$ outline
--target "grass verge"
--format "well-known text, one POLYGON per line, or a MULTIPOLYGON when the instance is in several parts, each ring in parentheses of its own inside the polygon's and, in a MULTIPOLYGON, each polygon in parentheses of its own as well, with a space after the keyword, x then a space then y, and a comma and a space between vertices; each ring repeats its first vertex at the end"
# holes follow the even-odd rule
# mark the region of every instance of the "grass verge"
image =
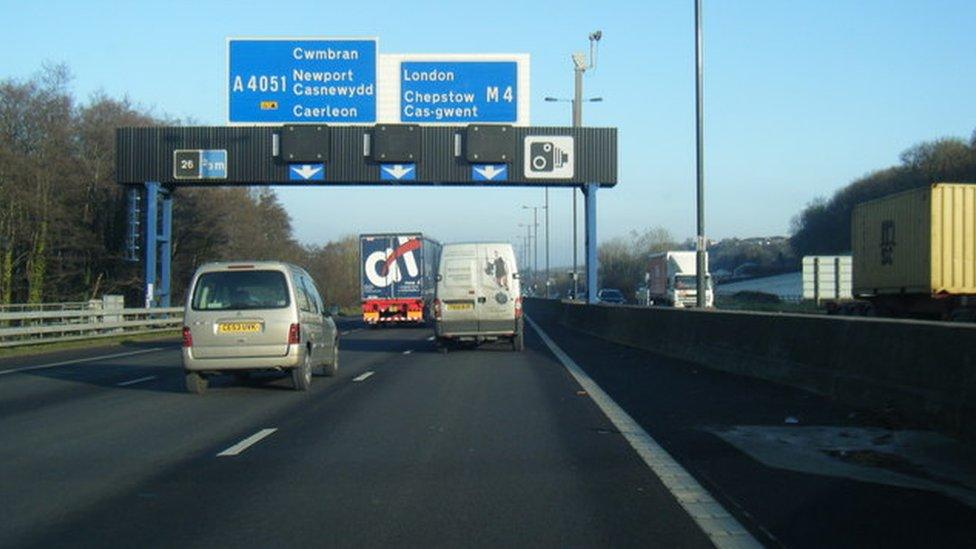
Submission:
POLYGON ((57 351, 98 347, 111 347, 133 342, 161 340, 179 337, 181 333, 179 329, 144 334, 121 334, 116 337, 109 337, 85 340, 62 342, 41 343, 0 349, 0 358, 40 354, 57 351))

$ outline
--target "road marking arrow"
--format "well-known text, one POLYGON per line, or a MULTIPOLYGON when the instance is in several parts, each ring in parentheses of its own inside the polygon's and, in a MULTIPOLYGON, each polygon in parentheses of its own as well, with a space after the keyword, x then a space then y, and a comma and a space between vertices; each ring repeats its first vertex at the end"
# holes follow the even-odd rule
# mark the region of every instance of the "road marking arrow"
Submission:
POLYGON ((383 166, 382 169, 392 176, 395 179, 399 180, 411 172, 415 168, 412 166, 404 166, 400 164, 397 164, 391 167, 383 166))
POLYGON ((317 167, 309 164, 305 164, 300 167, 291 166, 291 170, 304 179, 307 180, 309 179, 323 169, 321 165, 317 167))
POLYGON ((495 165, 489 164, 482 168, 475 167, 474 170, 486 179, 489 180, 493 180, 497 175, 502 174, 506 171, 506 167, 504 166, 496 169, 495 165))

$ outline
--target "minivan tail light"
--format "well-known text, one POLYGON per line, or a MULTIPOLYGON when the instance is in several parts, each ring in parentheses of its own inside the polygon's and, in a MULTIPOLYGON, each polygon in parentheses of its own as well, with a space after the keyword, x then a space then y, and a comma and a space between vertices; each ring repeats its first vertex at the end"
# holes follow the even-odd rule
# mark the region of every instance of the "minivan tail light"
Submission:
POLYGON ((189 348, 193 346, 192 334, 190 328, 186 326, 182 327, 182 346, 185 348, 189 348))
POLYGON ((297 323, 292 323, 289 328, 288 337, 288 344, 300 344, 300 325, 297 323))
POLYGON ((522 298, 520 295, 515 301, 515 318, 517 319, 522 317, 522 298))

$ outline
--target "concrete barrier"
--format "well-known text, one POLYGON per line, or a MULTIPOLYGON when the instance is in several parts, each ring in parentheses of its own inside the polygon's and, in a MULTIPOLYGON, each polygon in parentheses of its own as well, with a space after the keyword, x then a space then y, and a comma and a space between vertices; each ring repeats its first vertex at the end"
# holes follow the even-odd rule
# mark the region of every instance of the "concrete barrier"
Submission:
POLYGON ((623 345, 632 346, 718 370, 765 379, 829 395, 851 405, 871 408, 892 407, 911 421, 976 435, 976 325, 884 319, 769 313, 595 305, 534 299, 526 301, 526 313, 556 317, 562 325, 623 345))

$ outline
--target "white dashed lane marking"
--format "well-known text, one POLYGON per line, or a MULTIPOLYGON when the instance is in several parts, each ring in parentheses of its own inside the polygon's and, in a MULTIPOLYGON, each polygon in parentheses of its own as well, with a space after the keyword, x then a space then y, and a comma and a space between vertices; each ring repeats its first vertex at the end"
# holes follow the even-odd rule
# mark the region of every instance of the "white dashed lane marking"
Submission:
POLYGON ((246 438, 234 445, 217 454, 218 457, 237 456, 251 446, 277 431, 277 428, 265 428, 246 438))
POLYGON ((10 374, 20 372, 30 371, 62 366, 119 358, 149 353, 164 350, 164 348, 153 348, 143 350, 84 358, 46 364, 23 367, 0 371, 0 375, 10 374))
POLYGON ((152 380, 157 379, 158 376, 152 375, 118 383, 116 385, 122 387, 132 385, 143 382, 152 380))

